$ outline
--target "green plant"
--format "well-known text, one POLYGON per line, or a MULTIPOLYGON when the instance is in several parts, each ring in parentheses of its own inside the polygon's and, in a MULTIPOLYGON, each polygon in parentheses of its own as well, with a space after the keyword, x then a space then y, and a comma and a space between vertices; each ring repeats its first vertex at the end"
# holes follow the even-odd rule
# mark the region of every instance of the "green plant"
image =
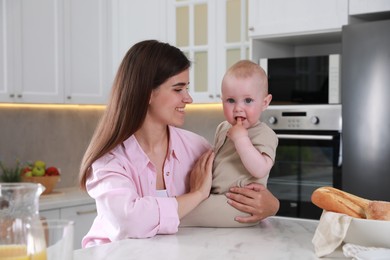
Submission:
POLYGON ((9 167, 4 166, 2 162, 0 162, 0 167, 2 171, 1 175, 0 176, 0 181, 3 182, 20 182, 21 180, 21 172, 22 168, 19 161, 17 159, 16 164, 16 166, 12 168, 7 168, 9 167))

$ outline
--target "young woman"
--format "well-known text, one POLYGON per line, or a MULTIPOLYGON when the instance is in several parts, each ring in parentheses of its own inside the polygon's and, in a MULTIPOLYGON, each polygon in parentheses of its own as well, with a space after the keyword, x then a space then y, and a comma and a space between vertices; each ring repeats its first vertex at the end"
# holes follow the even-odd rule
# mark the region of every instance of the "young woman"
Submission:
MULTIPOLYGON (((211 170, 214 157, 210 145, 203 137, 176 127, 184 124, 185 106, 193 101, 188 92, 190 62, 178 48, 153 40, 136 43, 125 56, 120 66, 113 86, 112 93, 105 112, 93 136, 82 162, 80 172, 80 184, 96 202, 98 214, 82 243, 83 247, 87 247, 127 238, 140 238, 151 237, 157 234, 172 234, 177 232, 181 219, 209 196, 211 185, 211 170)), ((248 187, 232 189, 228 196, 232 206, 251 215, 236 219, 241 222, 254 222, 276 213, 280 203, 270 192, 260 185, 254 184, 248 187)))

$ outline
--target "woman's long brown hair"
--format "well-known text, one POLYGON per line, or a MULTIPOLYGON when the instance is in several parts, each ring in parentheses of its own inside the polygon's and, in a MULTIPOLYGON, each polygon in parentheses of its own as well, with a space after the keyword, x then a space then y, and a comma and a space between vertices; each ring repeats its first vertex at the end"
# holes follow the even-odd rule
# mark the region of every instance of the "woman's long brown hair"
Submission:
POLYGON ((80 168, 79 179, 80 185, 82 189, 86 189, 86 181, 91 171, 92 163, 134 134, 142 125, 145 119, 152 90, 156 89, 169 78, 176 75, 190 67, 190 62, 186 56, 177 48, 166 43, 159 42, 155 40, 146 40, 138 43, 131 47, 125 56, 119 68, 114 81, 110 98, 105 111, 100 120, 82 160, 80 168))

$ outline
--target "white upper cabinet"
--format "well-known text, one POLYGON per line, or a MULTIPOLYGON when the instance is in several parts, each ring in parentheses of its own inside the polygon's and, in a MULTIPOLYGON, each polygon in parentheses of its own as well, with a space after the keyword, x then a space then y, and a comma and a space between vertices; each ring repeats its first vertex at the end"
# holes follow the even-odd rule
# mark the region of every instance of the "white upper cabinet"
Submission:
POLYGON ((4 0, 1 3, 2 20, 1 18, 1 42, 2 47, 0 52, 2 57, 1 74, 0 101, 9 102, 50 103, 57 103, 63 101, 63 93, 64 75, 63 71, 64 57, 61 51, 64 47, 62 38, 63 28, 62 18, 63 16, 61 5, 58 0, 38 0, 32 1, 14 0, 10 1, 4 0))
POLYGON ((167 0, 144 0, 140 1, 118 0, 112 0, 113 13, 112 18, 113 44, 113 73, 115 73, 119 65, 129 48, 136 43, 143 40, 154 39, 166 42, 167 40, 167 20, 166 16, 167 12, 167 0))
POLYGON ((64 28, 63 39, 64 45, 63 54, 65 58, 64 74, 64 81, 65 103, 84 104, 105 104, 112 79, 111 70, 112 62, 110 50, 112 46, 111 41, 110 26, 111 10, 109 0, 64 0, 63 4, 64 16, 64 28))
POLYGON ((390 11, 390 1, 388 0, 349 0, 349 14, 352 15, 357 15, 374 13, 390 11))
POLYGON ((190 92, 194 103, 221 103, 220 87, 222 78, 227 68, 235 62, 241 59, 249 58, 249 42, 247 34, 247 0, 169 0, 167 13, 168 27, 168 39, 170 43, 180 48, 192 62, 190 73, 190 92))
POLYGON ((0 69, 0 102, 98 104, 105 104, 119 63, 128 49, 139 40, 150 39, 166 40, 166 1, 154 0, 135 1, 119 0, 0 0, 0 56, 1 60, 0 69))
POLYGON ((12 94, 13 90, 10 90, 10 85, 9 76, 8 72, 11 65, 8 59, 7 50, 8 48, 7 37, 5 37, 5 34, 8 30, 7 24, 8 20, 6 9, 6 4, 5 0, 0 0, 0 17, 4 18, 0 20, 0 102, 12 102, 12 94))
POLYGON ((262 38, 280 36, 285 36, 318 33, 341 31, 341 26, 348 24, 348 0, 297 0, 293 1, 283 0, 249 0, 249 20, 248 22, 249 36, 254 37, 262 38))

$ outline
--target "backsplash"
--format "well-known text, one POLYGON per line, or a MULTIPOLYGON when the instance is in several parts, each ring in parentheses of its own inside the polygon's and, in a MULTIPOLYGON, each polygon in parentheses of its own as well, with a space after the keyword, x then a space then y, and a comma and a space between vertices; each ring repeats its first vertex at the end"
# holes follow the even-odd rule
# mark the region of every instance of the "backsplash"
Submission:
MULTIPOLYGON (((103 108, 68 108, 24 107, 0 107, 0 161, 4 162, 7 166, 13 166, 17 159, 23 162, 29 161, 42 160, 46 162, 48 166, 55 166, 61 169, 61 180, 56 188, 78 186, 78 173, 81 160, 87 146, 103 111, 103 108)), ((186 111, 187 115, 183 128, 190 130, 203 136, 212 143, 214 138, 214 134, 216 127, 223 119, 223 114, 221 106, 207 106, 190 105, 186 111)))

